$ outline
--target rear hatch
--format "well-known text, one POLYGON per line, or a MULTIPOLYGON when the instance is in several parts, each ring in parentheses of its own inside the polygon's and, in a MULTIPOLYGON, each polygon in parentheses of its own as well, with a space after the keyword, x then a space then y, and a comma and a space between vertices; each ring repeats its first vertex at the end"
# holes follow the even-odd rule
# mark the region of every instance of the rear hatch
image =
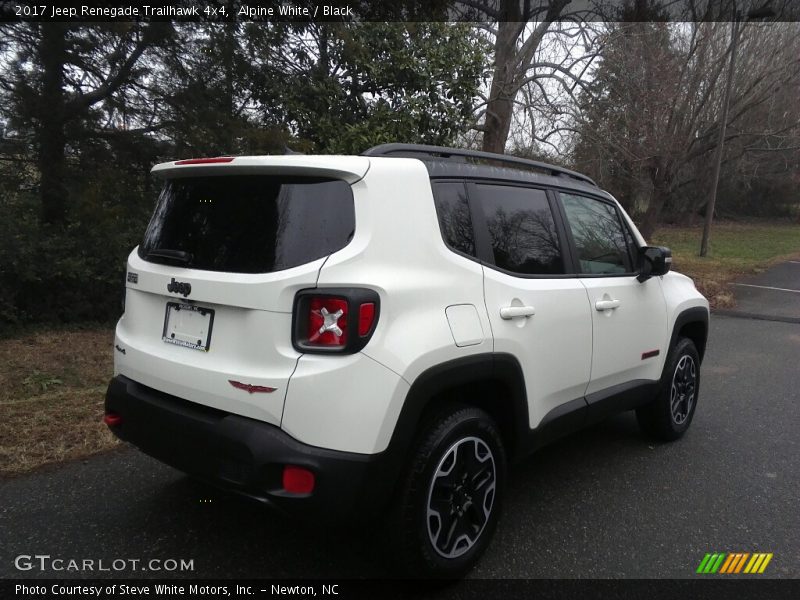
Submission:
POLYGON ((347 245, 354 233, 355 221, 351 183, 364 175, 369 159, 322 157, 258 157, 226 159, 222 162, 167 163, 153 170, 167 179, 141 244, 129 255, 125 312, 117 327, 115 371, 142 384, 194 402, 279 425, 288 382, 300 356, 291 344, 292 309, 296 291, 314 286, 326 257, 347 245))

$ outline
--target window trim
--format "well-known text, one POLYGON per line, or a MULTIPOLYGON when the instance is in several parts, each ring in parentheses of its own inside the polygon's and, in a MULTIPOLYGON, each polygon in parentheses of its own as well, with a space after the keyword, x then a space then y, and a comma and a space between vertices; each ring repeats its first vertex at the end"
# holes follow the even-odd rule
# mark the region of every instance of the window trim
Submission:
POLYGON ((565 231, 572 254, 572 267, 576 277, 582 278, 637 277, 640 271, 636 268, 637 258, 630 256, 630 246, 626 243, 630 262, 635 271, 620 273, 582 273, 578 256, 577 246, 571 231, 571 227, 567 226, 569 222, 566 213, 561 196, 563 194, 573 195, 604 203, 612 207, 623 230, 623 234, 630 239, 638 250, 640 248, 636 239, 622 216, 620 209, 617 203, 609 199, 578 191, 562 189, 553 190, 557 197, 558 208, 565 227, 565 231))

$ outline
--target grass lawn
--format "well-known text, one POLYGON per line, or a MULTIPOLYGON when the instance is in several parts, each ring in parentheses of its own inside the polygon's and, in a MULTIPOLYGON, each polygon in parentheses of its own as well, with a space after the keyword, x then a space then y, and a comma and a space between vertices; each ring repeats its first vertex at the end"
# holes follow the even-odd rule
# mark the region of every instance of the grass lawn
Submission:
POLYGON ((693 228, 663 227, 656 232, 651 243, 669 247, 673 250, 674 269, 693 278, 698 288, 709 300, 714 308, 731 308, 734 304, 734 298, 727 284, 742 275, 757 273, 774 264, 800 255, 800 225, 784 222, 747 224, 741 223, 719 222, 712 226, 709 254, 703 258, 698 256, 703 226, 693 228))
POLYGON ((112 374, 112 355, 113 333, 111 329, 40 332, 13 339, 0 340, 0 478, 29 471, 44 464, 83 457, 116 446, 118 442, 102 422, 104 393, 112 374))

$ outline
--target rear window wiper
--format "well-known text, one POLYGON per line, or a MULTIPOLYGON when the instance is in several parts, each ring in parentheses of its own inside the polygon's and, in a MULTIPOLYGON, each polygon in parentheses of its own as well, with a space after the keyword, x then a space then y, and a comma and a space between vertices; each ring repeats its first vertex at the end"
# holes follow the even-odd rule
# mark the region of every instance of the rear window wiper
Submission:
POLYGON ((161 248, 157 248, 146 253, 146 259, 153 258, 158 258, 172 260, 187 265, 192 262, 194 257, 192 253, 184 251, 161 248))

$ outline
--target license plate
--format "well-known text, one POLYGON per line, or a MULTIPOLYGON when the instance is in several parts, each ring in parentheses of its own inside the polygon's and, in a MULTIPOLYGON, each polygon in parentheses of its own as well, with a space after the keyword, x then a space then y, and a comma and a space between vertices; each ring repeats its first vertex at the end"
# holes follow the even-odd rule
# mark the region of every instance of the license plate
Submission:
POLYGON ((170 302, 166 306, 166 312, 162 339, 166 342, 197 350, 208 351, 210 347, 210 341, 214 318, 214 310, 193 305, 170 302))

